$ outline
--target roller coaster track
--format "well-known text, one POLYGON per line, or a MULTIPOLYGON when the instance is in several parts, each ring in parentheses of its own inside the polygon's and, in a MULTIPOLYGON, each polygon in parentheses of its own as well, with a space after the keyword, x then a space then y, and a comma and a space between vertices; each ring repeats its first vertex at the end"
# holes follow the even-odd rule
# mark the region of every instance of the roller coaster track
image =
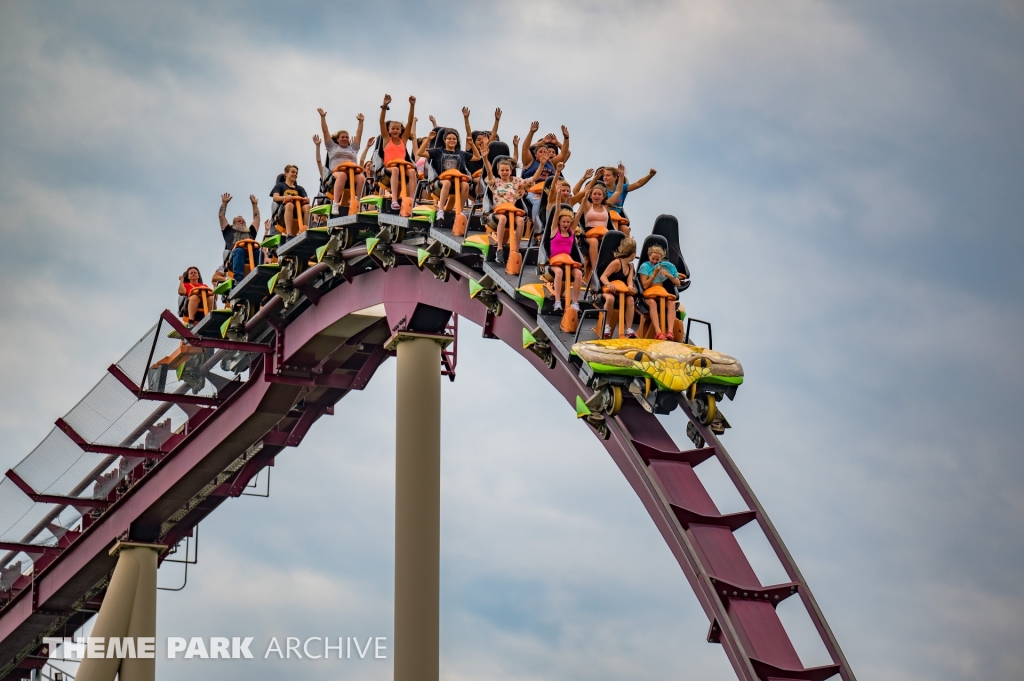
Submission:
MULTIPOLYGON (((44 546, 5 541, 4 568, 21 552, 33 560, 33 570, 10 583, 0 610, 0 680, 27 678, 29 669, 42 667, 46 657, 41 638, 72 631, 96 613, 116 560, 108 552, 118 539, 158 542, 173 547, 225 499, 240 495, 246 484, 287 447, 297 446, 311 426, 351 390, 361 390, 391 353, 385 346, 392 334, 425 317, 445 319, 452 313, 483 328, 485 337, 500 339, 534 367, 570 404, 593 394, 563 346, 546 358, 523 347, 523 330, 538 328, 538 312, 499 287, 486 304, 470 296, 469 281, 482 278, 481 261, 446 250, 424 268, 421 248, 397 241, 368 256, 366 243, 343 250, 342 258, 351 265, 340 274, 323 263, 310 267, 291 282, 301 295, 290 305, 275 295, 246 325, 259 342, 243 343, 184 335, 187 342, 221 358, 226 353, 249 352, 248 376, 221 386, 216 398, 146 392, 137 386, 133 393, 155 407, 144 425, 155 423, 174 404, 187 409, 188 421, 153 451, 125 448, 141 431, 131 432, 123 447, 91 445, 64 422, 57 423, 82 449, 114 457, 130 457, 135 467, 100 503, 77 495, 52 497, 36 494, 32 501, 54 506, 46 521, 65 508, 77 505, 84 522, 44 546)), ((855 678, 801 573, 753 491, 718 438, 695 417, 688 401, 680 396, 679 408, 707 443, 705 448, 680 450, 655 416, 628 398, 617 415, 606 420, 603 445, 646 508, 683 571, 710 622, 708 642, 720 643, 740 680, 786 679, 816 681, 838 676, 847 681, 855 678), (777 603, 794 595, 802 601, 833 664, 805 669, 776 611, 777 603), (757 522, 784 567, 788 583, 761 585, 733 533, 748 522, 757 522), (747 506, 744 512, 722 515, 693 469, 712 457, 717 458, 747 506)), ((110 372, 126 386, 133 383, 116 364, 110 372)), ((167 312, 163 329, 177 321, 167 312)))

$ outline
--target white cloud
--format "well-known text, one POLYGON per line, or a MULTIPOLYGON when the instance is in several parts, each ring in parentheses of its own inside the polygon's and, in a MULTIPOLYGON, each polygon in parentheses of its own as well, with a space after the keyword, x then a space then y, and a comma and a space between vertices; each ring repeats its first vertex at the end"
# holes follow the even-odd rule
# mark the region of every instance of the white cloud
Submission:
MULTIPOLYGON (((527 2, 429 17, 390 57, 381 57, 375 31, 341 29, 348 42, 335 50, 329 16, 308 19, 308 40, 294 40, 282 18, 266 24, 258 6, 241 16, 151 7, 123 20, 116 4, 102 6, 104 27, 5 4, 0 53, 4 130, 0 135, 0 230, 6 246, 0 282, 14 293, 2 309, 0 421, 8 466, 18 460, 174 298, 175 277, 193 261, 210 270, 221 249, 214 216, 220 192, 263 197, 283 163, 297 161, 308 189, 318 105, 338 128, 363 110, 370 136, 384 90, 396 97, 391 116, 402 117, 407 94, 417 93, 420 120, 432 112, 451 125, 465 103, 483 128, 495 105, 504 107, 501 136, 523 135, 533 117, 548 131, 569 123, 574 151, 570 173, 621 158, 634 175, 653 164, 662 172, 627 205, 642 233, 659 212, 679 213, 695 282, 685 302, 693 315, 714 320, 717 346, 742 358, 751 379, 727 410, 736 427, 725 439, 797 557, 858 673, 896 679, 990 677, 1019 677, 1020 653, 1000 632, 1019 630, 1020 480, 1013 410, 1020 400, 1022 314, 1005 297, 923 262, 922 250, 952 261, 948 205, 976 196, 922 176, 934 157, 980 153, 976 141, 1002 133, 1011 149, 1016 129, 980 133, 1002 120, 968 98, 948 62, 913 50, 851 9, 827 3, 695 3, 527 2), (470 68, 459 79, 441 79, 426 36, 450 36, 453 24, 470 68)), ((732 678, 722 651, 701 641, 708 624, 653 526, 607 456, 561 400, 508 351, 475 339, 467 324, 459 381, 445 392, 445 676, 493 679, 663 677, 683 669, 700 678, 732 678)), ((232 500, 203 525, 207 546, 185 592, 161 597, 162 627, 241 623, 389 626, 393 376, 386 364, 366 393, 348 397, 301 449, 281 455, 270 501, 232 500)), ((969 33, 964 63, 1007 78, 1018 53, 969 33)), ((350 670, 357 679, 391 676, 388 666, 350 670)), ((285 673, 230 668, 240 679, 285 673)), ((363 16, 346 7, 346 19, 362 26, 363 16)), ((681 420, 667 419, 680 444, 681 420)))

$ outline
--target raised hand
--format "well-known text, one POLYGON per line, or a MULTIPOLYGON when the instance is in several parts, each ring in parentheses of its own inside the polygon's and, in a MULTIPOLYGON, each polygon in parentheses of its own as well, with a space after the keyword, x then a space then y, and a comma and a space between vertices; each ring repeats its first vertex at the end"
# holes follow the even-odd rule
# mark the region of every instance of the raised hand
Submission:
POLYGON ((436 138, 437 134, 437 130, 431 130, 429 134, 428 135, 428 139, 432 140, 436 138))
POLYGON ((652 168, 651 168, 649 172, 649 175, 652 177, 656 175, 657 171, 656 169, 652 168))
POLYGON ((249 197, 252 204, 255 205, 259 202, 256 196, 251 194, 249 197))
POLYGON ((431 121, 432 127, 436 128, 438 125, 436 119, 433 115, 429 115, 428 118, 431 121))
POLYGON ((416 97, 411 95, 409 97, 409 101, 410 105, 415 105, 416 101, 416 97))
POLYGON ((225 193, 221 195, 222 204, 226 204, 231 201, 232 197, 229 193, 225 193))
POLYGON ((464 106, 461 111, 464 117, 465 118, 469 118, 470 114, 470 110, 469 108, 464 106))
POLYGON ((565 165, 563 162, 560 162, 556 164, 556 172, 559 173, 564 169, 565 165))
POLYGON ((520 139, 518 135, 515 135, 513 138, 513 145, 518 146, 520 139))
POLYGON ((314 143, 318 148, 321 144, 321 140, 320 136, 315 134, 312 139, 314 143))
POLYGON ((387 106, 391 103, 392 99, 392 98, 389 94, 385 94, 384 97, 383 102, 383 106, 387 106))
POLYGON ((495 118, 496 120, 500 120, 502 113, 502 112, 501 108, 496 108, 495 111, 495 118))
POLYGON ((618 172, 622 175, 625 175, 625 168, 621 161, 617 164, 617 168, 618 172))
POLYGON ((533 121, 530 125, 530 132, 536 133, 539 129, 539 121, 533 121))
POLYGON ((593 168, 590 168, 585 171, 584 175, 584 179, 588 179, 593 176, 595 172, 593 168))
POLYGON ((356 117, 358 122, 363 122, 365 118, 363 113, 358 113, 356 117))
POLYGON ((561 125, 561 130, 563 137, 567 138, 569 137, 569 133, 567 128, 565 125, 561 125))
POLYGON ((319 115, 323 118, 326 117, 327 113, 323 108, 318 108, 317 111, 319 115))
POLYGON ((371 145, 375 142, 376 138, 377 137, 371 136, 367 141, 366 145, 371 145))

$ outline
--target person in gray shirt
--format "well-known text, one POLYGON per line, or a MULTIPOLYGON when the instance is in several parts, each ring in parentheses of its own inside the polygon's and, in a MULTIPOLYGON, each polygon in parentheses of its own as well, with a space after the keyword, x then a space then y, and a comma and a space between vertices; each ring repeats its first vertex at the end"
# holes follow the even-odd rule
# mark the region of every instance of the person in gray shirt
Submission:
MULTIPOLYGON (((337 214, 339 210, 339 203, 343 195, 349 174, 338 166, 346 162, 358 165, 358 156, 363 130, 364 116, 361 112, 357 116, 358 125, 355 136, 351 137, 347 131, 341 130, 331 134, 326 120, 326 110, 318 109, 327 155, 327 162, 324 179, 327 180, 332 193, 332 214, 337 214), (328 172, 333 176, 333 182, 329 181, 327 177, 328 172)), ((353 190, 357 196, 361 193, 365 179, 361 173, 356 173, 353 190)))

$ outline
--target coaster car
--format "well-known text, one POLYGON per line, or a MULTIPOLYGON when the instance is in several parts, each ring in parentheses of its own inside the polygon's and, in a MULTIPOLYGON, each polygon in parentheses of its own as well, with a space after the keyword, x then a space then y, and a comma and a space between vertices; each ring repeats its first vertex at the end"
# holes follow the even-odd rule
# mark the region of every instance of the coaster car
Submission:
POLYGON ((572 346, 571 354, 581 361, 590 386, 595 390, 595 395, 587 404, 590 409, 614 416, 621 406, 624 388, 633 394, 646 409, 655 413, 670 413, 678 404, 680 393, 690 400, 695 416, 715 432, 722 432, 728 425, 716 406, 725 396, 733 400, 737 387, 743 383, 743 367, 735 358, 711 349, 665 340, 624 338, 580 342, 572 346))

